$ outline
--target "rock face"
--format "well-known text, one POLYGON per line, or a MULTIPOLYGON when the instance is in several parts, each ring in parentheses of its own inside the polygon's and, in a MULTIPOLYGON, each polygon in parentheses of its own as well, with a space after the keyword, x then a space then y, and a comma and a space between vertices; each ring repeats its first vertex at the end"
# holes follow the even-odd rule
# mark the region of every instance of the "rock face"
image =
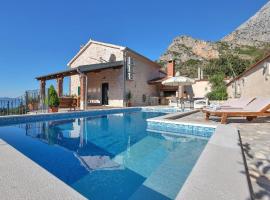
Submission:
POLYGON ((231 43, 240 45, 259 46, 263 45, 266 43, 270 42, 270 1, 262 7, 257 13, 244 23, 241 25, 234 31, 230 34, 224 37, 222 40, 223 41, 231 43))
POLYGON ((195 39, 189 36, 179 36, 174 39, 165 52, 161 56, 158 61, 160 64, 165 65, 169 60, 173 59, 176 61, 176 65, 177 69, 180 73, 189 75, 193 74, 194 75, 196 71, 196 67, 207 65, 210 59, 220 58, 223 55, 235 55, 242 59, 250 60, 251 62, 259 58, 259 56, 270 50, 270 1, 260 9, 257 13, 231 33, 219 41, 215 42, 211 42, 195 39))
POLYGON ((164 60, 165 61, 173 58, 177 60, 182 60, 180 61, 185 62, 191 59, 194 60, 202 60, 207 59, 205 60, 216 58, 220 57, 219 56, 219 52, 216 44, 211 42, 207 42, 202 40, 195 39, 191 37, 187 36, 179 36, 174 39, 172 43, 168 48, 167 52, 160 57, 160 60, 164 60))

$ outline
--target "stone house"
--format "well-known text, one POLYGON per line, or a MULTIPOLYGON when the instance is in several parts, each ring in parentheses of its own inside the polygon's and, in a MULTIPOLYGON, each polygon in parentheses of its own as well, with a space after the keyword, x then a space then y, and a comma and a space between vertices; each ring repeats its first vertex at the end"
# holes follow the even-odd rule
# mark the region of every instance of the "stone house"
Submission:
POLYGON ((141 106, 150 104, 151 97, 158 97, 158 91, 155 86, 148 83, 149 80, 165 77, 167 74, 161 71, 161 66, 142 55, 126 47, 90 40, 87 44, 82 47, 76 55, 72 58, 68 64, 69 68, 68 70, 39 77, 36 78, 41 81, 41 91, 43 91, 45 87, 45 80, 57 79, 57 87, 58 95, 62 96, 63 78, 70 75, 70 95, 80 96, 80 106, 82 109, 90 105, 105 105, 119 107, 127 106, 127 95, 131 96, 130 102, 132 106, 141 106))
POLYGON ((228 96, 229 98, 252 97, 260 96, 263 97, 270 97, 270 54, 251 66, 238 76, 230 81, 227 85, 227 90, 228 96))

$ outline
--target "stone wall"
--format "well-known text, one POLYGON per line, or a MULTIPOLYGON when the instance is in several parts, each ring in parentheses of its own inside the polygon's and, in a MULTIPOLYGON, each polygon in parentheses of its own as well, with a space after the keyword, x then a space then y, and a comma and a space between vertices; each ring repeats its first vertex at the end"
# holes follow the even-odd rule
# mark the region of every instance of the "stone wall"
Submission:
POLYGON ((119 69, 113 69, 101 70, 103 71, 97 73, 93 72, 91 72, 87 74, 88 80, 88 102, 92 104, 101 104, 102 96, 102 83, 108 83, 109 85, 108 98, 109 96, 109 105, 112 106, 122 107, 123 105, 123 93, 124 95, 123 88, 123 68, 119 69))
MULTIPOLYGON (((115 56, 115 61, 119 61, 123 60, 123 53, 119 48, 109 47, 111 46, 102 45, 94 43, 91 43, 87 49, 75 60, 71 63, 70 67, 73 68, 83 65, 95 64, 107 61, 107 62, 115 56)), ((78 95, 78 86, 80 85, 79 76, 77 75, 73 75, 75 76, 71 76, 70 87, 70 94, 73 95, 78 95)))
POLYGON ((236 92, 238 97, 254 97, 258 96, 265 97, 270 97, 270 76, 267 76, 267 71, 265 68, 265 63, 270 62, 270 58, 269 58, 255 67, 251 70, 246 73, 241 77, 228 85, 227 90, 230 99, 231 98, 235 98, 235 86, 237 92, 236 92))
POLYGON ((206 97, 207 93, 211 92, 211 85, 208 80, 198 80, 200 81, 196 81, 191 87, 192 87, 193 95, 194 98, 202 98, 206 97))
POLYGON ((130 91, 132 95, 132 97, 131 102, 133 106, 138 106, 149 105, 150 101, 150 97, 157 96, 158 96, 158 93, 157 86, 153 85, 149 85, 148 82, 150 80, 159 77, 160 73, 159 72, 159 67, 153 63, 134 54, 128 52, 127 56, 130 56, 134 58, 134 80, 127 80, 126 83, 126 93, 130 91), (146 97, 145 102, 143 99, 143 95, 147 96, 146 97))

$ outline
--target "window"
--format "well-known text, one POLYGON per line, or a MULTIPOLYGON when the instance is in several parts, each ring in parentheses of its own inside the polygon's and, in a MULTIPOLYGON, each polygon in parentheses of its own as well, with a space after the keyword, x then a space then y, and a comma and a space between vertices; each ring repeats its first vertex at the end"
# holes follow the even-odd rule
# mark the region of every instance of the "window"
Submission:
POLYGON ((80 91, 80 86, 78 86, 77 90, 78 96, 80 96, 81 90, 80 91))
POLYGON ((111 54, 109 60, 109 62, 116 62, 116 58, 115 54, 111 54))
POLYGON ((127 57, 127 67, 126 71, 127 69, 126 74, 126 79, 129 80, 133 80, 134 76, 133 77, 134 71, 133 72, 134 64, 134 59, 131 57, 127 57))
POLYGON ((239 80, 236 84, 236 88, 235 91, 236 89, 235 94, 236 92, 235 97, 237 98, 241 97, 241 86, 239 80))

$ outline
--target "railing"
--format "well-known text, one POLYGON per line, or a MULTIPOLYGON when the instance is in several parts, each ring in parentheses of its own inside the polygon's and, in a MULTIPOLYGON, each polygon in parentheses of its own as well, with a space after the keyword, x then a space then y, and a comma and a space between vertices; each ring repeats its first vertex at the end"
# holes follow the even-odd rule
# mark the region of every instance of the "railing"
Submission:
MULTIPOLYGON (((30 113, 47 113, 48 111, 48 105, 45 103, 50 100, 48 100, 48 89, 46 89, 45 92, 45 98, 41 100, 40 91, 38 90, 27 90, 24 95, 21 96, 16 98, 0 98, 0 116, 7 115, 20 115, 30 113)), ((62 101, 60 107, 67 108, 73 108, 75 109, 77 105, 76 106, 76 102, 73 98, 66 96, 59 99, 62 101)), ((79 99, 77 99, 77 102, 79 102, 79 99)))
POLYGON ((24 96, 20 96, 22 97, 13 98, 9 98, 3 99, 0 100, 0 115, 11 115, 26 114, 27 112, 27 108, 25 104, 25 100, 24 96))
POLYGON ((31 112, 44 112, 46 109, 44 105, 42 104, 41 106, 40 98, 40 94, 39 90, 29 90, 25 92, 25 94, 19 97, 13 98, 0 98, 0 116, 7 115, 18 115, 25 114, 31 112))

